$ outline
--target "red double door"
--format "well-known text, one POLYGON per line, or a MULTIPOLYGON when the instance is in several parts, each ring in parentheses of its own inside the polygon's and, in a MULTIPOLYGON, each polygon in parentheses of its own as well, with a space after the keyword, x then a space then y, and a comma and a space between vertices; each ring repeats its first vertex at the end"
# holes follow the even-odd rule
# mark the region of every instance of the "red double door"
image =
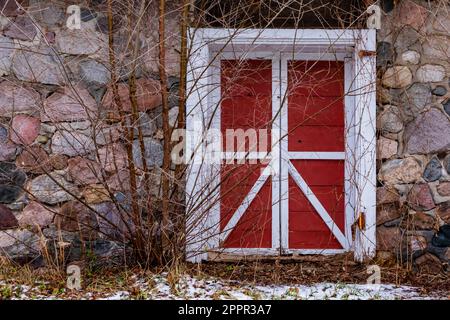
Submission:
POLYGON ((224 149, 228 152, 237 151, 239 134, 244 133, 245 158, 239 157, 235 160, 223 160, 221 167, 220 198, 220 212, 221 248, 236 249, 263 249, 275 253, 304 252, 319 253, 325 250, 341 250, 349 248, 346 231, 345 204, 345 124, 344 101, 344 61, 311 61, 282 59, 276 62, 269 60, 243 60, 221 60, 220 92, 220 121, 224 149), (236 142, 233 147, 230 141, 236 142))

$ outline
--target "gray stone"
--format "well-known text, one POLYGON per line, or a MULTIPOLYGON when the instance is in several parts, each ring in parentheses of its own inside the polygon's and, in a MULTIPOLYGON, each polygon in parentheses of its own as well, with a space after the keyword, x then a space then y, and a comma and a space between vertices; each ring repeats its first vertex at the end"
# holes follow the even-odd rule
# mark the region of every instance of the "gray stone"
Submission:
POLYGON ((14 56, 12 69, 17 78, 24 81, 36 82, 53 85, 60 85, 64 83, 64 77, 62 71, 61 73, 59 62, 50 48, 44 48, 33 50, 19 50, 14 56))
POLYGON ((66 181, 63 176, 53 171, 50 175, 43 175, 39 176, 32 180, 28 188, 29 194, 38 200, 38 201, 49 204, 54 204, 68 201, 73 199, 72 193, 75 196, 79 196, 79 190, 72 184, 66 181))
POLYGON ((448 100, 443 104, 444 110, 450 117, 450 100, 448 100))
POLYGON ((15 19, 8 27, 4 34, 9 37, 12 38, 27 41, 33 41, 33 40, 37 34, 37 29, 35 25, 28 15, 20 16, 15 19))
POLYGON ((126 241, 130 236, 129 230, 134 231, 135 227, 132 221, 131 216, 129 213, 122 210, 119 211, 114 203, 110 202, 106 202, 99 204, 93 206, 95 210, 98 218, 100 231, 106 235, 109 238, 113 240, 126 241))
POLYGON ((408 64, 412 64, 414 65, 419 63, 420 59, 420 54, 417 52, 413 50, 410 50, 403 52, 400 57, 400 63, 408 64))
POLYGON ((139 132, 139 125, 143 136, 146 137, 152 137, 155 133, 157 129, 156 119, 152 119, 148 114, 144 112, 140 112, 139 115, 139 121, 138 119, 139 124, 131 124, 134 128, 134 132, 135 136, 138 136, 139 132))
POLYGON ((111 79, 110 71, 102 64, 94 60, 83 60, 79 65, 79 74, 81 79, 90 86, 101 87, 107 85, 111 79))
POLYGON ((437 86, 436 88, 432 90, 432 94, 438 96, 443 96, 447 93, 447 89, 445 87, 441 86, 437 86))
POLYGON ((69 156, 73 156, 84 155, 94 150, 95 146, 93 140, 79 131, 58 131, 53 135, 52 140, 51 149, 53 153, 62 154, 69 156))
POLYGON ((421 38, 419 33, 415 30, 409 26, 405 26, 400 29, 400 31, 395 39, 393 43, 395 47, 396 51, 398 55, 406 51, 411 48, 412 48, 418 43, 420 38, 421 38))
POLYGON ((450 155, 447 155, 444 160, 444 166, 448 174, 450 174, 450 155))
POLYGON ((431 182, 439 180, 442 175, 442 166, 438 158, 437 157, 433 157, 430 161, 425 168, 423 175, 423 177, 427 182, 431 182))
POLYGON ((22 193, 22 188, 26 180, 26 176, 24 172, 16 167, 15 164, 6 162, 0 162, 0 203, 11 203, 15 201, 22 193))
POLYGON ((430 104, 432 100, 432 95, 430 86, 426 84, 415 83, 407 89, 406 93, 402 94, 402 102, 406 104, 406 109, 407 113, 411 116, 415 115, 419 112, 424 109, 424 107, 430 104))
POLYGON ((385 67, 390 65, 393 63, 393 59, 394 51, 392 47, 391 43, 382 41, 384 42, 378 42, 377 47, 377 67, 385 67))
POLYGON ((82 29, 80 30, 62 30, 56 34, 56 45, 60 53, 75 55, 91 55, 100 52, 104 47, 105 49, 108 42, 107 36, 89 29, 82 29))
POLYGON ((9 81, 4 81, 0 83, 0 112, 1 116, 6 117, 11 117, 17 113, 30 113, 34 114, 39 112, 39 103, 40 97, 38 93, 34 90, 26 87, 20 84, 15 84, 9 81))
POLYGON ((91 20, 96 18, 97 17, 97 13, 96 12, 91 10, 87 8, 81 8, 81 16, 80 14, 81 21, 86 22, 90 21, 91 20))
MULTIPOLYGON (((157 140, 147 137, 144 140, 144 146, 145 150, 144 157, 148 166, 161 166, 163 161, 163 148, 161 144, 157 140)), ((143 167, 143 163, 139 141, 135 140, 133 143, 133 159, 136 165, 141 168, 143 167)))
POLYGON ((57 4, 43 1, 42 2, 36 1, 29 9, 30 14, 42 25, 47 26, 53 26, 59 23, 65 23, 65 13, 62 7, 58 6, 57 4))
POLYGON ((8 131, 4 126, 0 125, 0 161, 13 161, 16 155, 18 148, 15 144, 9 141, 9 138, 8 131))
POLYGON ((435 153, 450 150, 450 122, 444 114, 435 108, 421 114, 413 121, 408 124, 405 130, 405 136, 406 152, 413 154, 424 154, 435 153))
POLYGON ((386 105, 388 106, 384 106, 384 111, 380 114, 379 119, 379 125, 380 129, 386 132, 396 133, 400 132, 403 128, 403 123, 401 113, 399 109, 395 106, 394 106, 386 105))
POLYGON ((440 65, 427 64, 422 66, 417 70, 416 75, 418 81, 423 82, 438 82, 442 81, 445 77, 446 76, 446 72, 444 67, 440 65))
POLYGON ((378 175, 379 180, 386 183, 388 185, 411 183, 418 181, 422 175, 422 171, 421 167, 417 161, 412 157, 401 159, 397 159, 386 161, 382 166, 378 175))
POLYGON ((14 261, 27 262, 38 257, 40 254, 39 246, 40 240, 38 236, 31 232, 25 229, 22 230, 18 229, 12 230, 0 231, 0 255, 5 256, 14 261))
POLYGON ((12 58, 14 51, 14 44, 12 40, 6 37, 0 35, 0 76, 8 75, 10 73, 10 69, 12 64, 12 58))

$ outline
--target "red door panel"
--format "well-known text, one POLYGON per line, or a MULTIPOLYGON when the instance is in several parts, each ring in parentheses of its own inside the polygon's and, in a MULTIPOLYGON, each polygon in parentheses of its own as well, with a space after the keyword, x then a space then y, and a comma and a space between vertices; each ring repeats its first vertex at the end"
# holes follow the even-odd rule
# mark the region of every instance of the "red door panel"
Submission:
MULTIPOLYGON (((230 152, 242 151, 237 149, 237 139, 234 139, 232 146, 227 146, 227 129, 241 129, 246 132, 250 129, 256 129, 256 150, 250 150, 249 146, 250 138, 245 136, 245 151, 260 151, 265 152, 270 151, 270 135, 272 112, 272 62, 268 60, 247 60, 243 61, 231 60, 223 60, 221 64, 221 127, 224 150, 230 152), (261 149, 265 137, 267 141, 266 148, 261 149), (261 132, 257 129, 267 129, 261 132)), ((238 222, 221 245, 224 248, 270 248, 272 244, 272 183, 269 177, 238 222)), ((221 196, 220 213, 220 228, 223 232, 231 218, 243 202, 260 176, 266 164, 251 164, 247 160, 246 163, 222 164, 221 169, 221 181, 220 192, 221 196)))
MULTIPOLYGON (((345 128, 343 95, 344 89, 344 82, 343 63, 339 62, 318 61, 290 61, 288 65, 288 150, 306 152, 343 152, 345 148, 344 132, 345 128)), ((345 229, 344 160, 302 160, 290 159, 292 164, 325 209, 335 225, 344 233, 345 229)), ((292 178, 288 180, 289 192, 288 204, 289 234, 289 249, 342 249, 342 245, 338 241, 314 207, 292 178)))

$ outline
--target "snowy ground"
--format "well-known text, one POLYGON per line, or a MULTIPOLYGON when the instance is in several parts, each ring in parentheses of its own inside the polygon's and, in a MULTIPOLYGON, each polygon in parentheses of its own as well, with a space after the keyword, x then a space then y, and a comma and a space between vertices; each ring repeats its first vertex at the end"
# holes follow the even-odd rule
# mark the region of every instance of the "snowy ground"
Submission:
POLYGON ((446 299, 446 296, 437 294, 429 296, 423 296, 417 288, 402 286, 395 286, 386 284, 376 285, 341 284, 331 283, 321 283, 313 285, 296 285, 292 286, 284 285, 265 286, 251 285, 244 285, 234 282, 211 278, 197 278, 187 275, 182 277, 174 288, 170 287, 166 273, 143 279, 135 277, 133 285, 129 287, 127 291, 119 291, 108 293, 83 291, 75 293, 64 290, 50 294, 41 293, 43 284, 34 286, 7 285, 0 281, 0 298, 8 294, 10 299, 105 299, 109 300, 130 299, 235 299, 239 300, 280 299, 300 299, 304 300, 309 299, 389 299, 446 299), (5 293, 5 289, 10 291, 5 293))

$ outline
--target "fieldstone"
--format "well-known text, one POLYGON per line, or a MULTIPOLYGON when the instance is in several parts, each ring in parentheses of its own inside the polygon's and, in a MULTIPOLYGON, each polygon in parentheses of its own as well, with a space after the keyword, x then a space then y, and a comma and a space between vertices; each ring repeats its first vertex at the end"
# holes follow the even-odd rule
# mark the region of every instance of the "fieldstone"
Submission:
POLYGON ((95 146, 93 140, 82 133, 78 131, 69 132, 67 131, 58 131, 53 135, 52 140, 51 149, 53 153, 66 155, 70 157, 87 154, 94 150, 95 146))
POLYGON ((425 106, 429 105, 432 101, 432 95, 430 86, 426 84, 415 83, 405 91, 407 92, 402 94, 401 99, 406 105, 407 110, 410 115, 414 115, 423 110, 425 106))
POLYGON ((450 175, 450 154, 448 155, 444 158, 443 164, 444 162, 444 167, 448 174, 449 173, 450 175))
POLYGON ((432 90, 432 94, 438 96, 443 96, 447 93, 447 89, 445 87, 441 86, 437 86, 436 88, 432 90))
POLYGON ((419 63, 420 59, 420 54, 417 52, 413 50, 409 50, 402 53, 401 56, 400 62, 403 63, 407 64, 411 64, 415 65, 419 63))
POLYGON ((399 203, 400 198, 399 194, 395 188, 389 188, 385 186, 381 187, 376 188, 376 199, 377 205, 399 203))
POLYGON ((97 13, 94 11, 87 8, 81 8, 80 17, 82 22, 87 22, 96 18, 97 17, 97 13))
POLYGON ((424 55, 433 60, 437 60, 448 61, 450 58, 450 44, 448 36, 428 36, 423 40, 425 40, 423 46, 423 51, 424 55))
POLYGON ((17 261, 23 263, 27 262, 40 256, 40 239, 37 235, 30 231, 25 229, 16 229, 12 230, 0 231, 0 255, 5 256, 14 261, 17 261))
POLYGON ((24 228, 37 228, 41 229, 49 226, 52 222, 56 212, 57 212, 55 208, 50 208, 32 200, 24 209, 21 214, 19 218, 19 225, 24 228))
POLYGON ((448 100, 443 104, 444 110, 450 117, 450 100, 448 100))
POLYGON ((378 121, 380 129, 386 132, 396 133, 400 132, 403 128, 403 123, 401 114, 399 110, 396 106, 392 106, 389 105, 385 106, 383 111, 380 115, 378 121))
POLYGON ((95 214, 95 212, 82 203, 77 201, 71 201, 64 204, 61 208, 59 214, 55 218, 55 223, 58 229, 65 231, 74 232, 79 233, 80 237, 85 240, 92 240, 97 238, 98 224, 95 214))
POLYGON ((385 87, 392 88, 404 88, 412 83, 412 76, 411 72, 408 67, 404 66, 396 66, 388 69, 386 71, 383 75, 382 79, 382 83, 385 87))
POLYGON ((134 129, 134 135, 137 137, 139 133, 138 129, 140 129, 143 136, 146 137, 152 137, 155 133, 157 129, 156 119, 151 119, 149 115, 147 113, 141 112, 139 114, 138 123, 132 123, 131 125, 134 129))
POLYGON ((103 147, 98 150, 99 161, 103 169, 108 172, 115 172, 119 169, 126 167, 128 163, 127 154, 126 150, 120 143, 114 143, 116 144, 107 145, 103 147))
POLYGON ((423 236, 417 235, 413 235, 409 237, 409 247, 411 251, 411 252, 415 253, 416 252, 423 252, 427 247, 427 239, 423 236))
POLYGON ((42 174, 48 172, 52 170, 52 166, 49 161, 49 157, 45 150, 39 145, 33 145, 24 150, 16 159, 16 166, 22 168, 24 171, 36 174, 42 174))
POLYGON ((396 205, 384 205, 377 209, 377 216, 376 218, 377 222, 377 226, 380 225, 384 224, 386 222, 391 221, 397 219, 401 217, 401 212, 398 206, 396 205))
POLYGON ((442 182, 437 186, 437 190, 438 194, 445 197, 450 196, 450 182, 442 182))
POLYGON ((68 160, 67 156, 59 154, 53 154, 55 155, 50 155, 49 160, 49 162, 54 170, 62 170, 68 167, 68 160))
POLYGON ((116 125, 111 126, 102 124, 101 125, 97 125, 95 129, 91 127, 88 133, 89 135, 93 137, 95 136, 95 141, 98 145, 103 146, 109 144, 111 144, 119 140, 123 136, 121 127, 116 125))
POLYGON ((102 184, 99 184, 95 185, 91 185, 84 189, 82 194, 87 204, 96 204, 111 201, 111 199, 107 190, 102 184))
POLYGON ((90 160, 80 157, 76 157, 68 160, 68 173, 70 177, 75 184, 79 185, 83 185, 94 184, 100 182, 102 178, 100 164, 94 161, 90 160))
POLYGON ((52 85, 60 85, 64 83, 64 75, 60 69, 59 61, 52 50, 46 46, 40 49, 28 50, 20 50, 14 55, 12 69, 17 78, 22 81, 35 82, 52 85))
POLYGON ((8 27, 4 32, 5 36, 16 39, 20 40, 29 41, 33 41, 37 34, 37 27, 28 15, 23 15, 25 16, 20 16, 15 19, 8 27))
POLYGON ((65 23, 65 13, 63 8, 54 3, 43 2, 35 1, 30 9, 29 7, 29 13, 42 25, 49 26, 53 26, 59 23, 65 23))
MULTIPOLYGON (((144 146, 145 150, 144 157, 148 166, 161 166, 163 162, 163 148, 161 144, 156 140, 152 138, 146 137, 144 140, 144 146)), ((133 160, 136 165, 141 168, 143 167, 143 162, 142 155, 140 147, 139 140, 135 140, 133 143, 133 160)))
POLYGON ((438 274, 442 271, 443 267, 442 263, 439 259, 439 258, 434 255, 430 253, 426 253, 416 258, 414 262, 418 272, 421 274, 438 274))
POLYGON ((422 172, 421 166, 419 164, 413 157, 408 157, 403 159, 397 159, 386 161, 382 166, 378 175, 379 180, 384 182, 388 185, 400 184, 407 183, 411 183, 415 182, 421 178, 422 172))
POLYGON ((417 230, 431 230, 433 229, 435 225, 435 218, 423 212, 420 211, 413 214, 410 214, 411 218, 412 218, 409 223, 409 226, 417 230))
POLYGON ((440 10, 436 15, 433 20, 433 29, 438 32, 445 33, 443 34, 448 34, 450 30, 450 22, 448 18, 448 14, 446 10, 440 10))
POLYGON ((436 212, 440 219, 442 219, 446 224, 450 224, 450 201, 446 201, 448 202, 441 203, 438 207, 437 211, 436 212))
POLYGON ((428 10, 422 6, 417 4, 410 0, 402 1, 397 9, 397 14, 395 20, 400 26, 408 25, 417 30, 418 30, 422 27, 426 20, 428 15, 428 10))
POLYGON ((377 157, 380 159, 387 159, 392 157, 396 155, 397 153, 398 146, 398 142, 394 140, 388 139, 384 137, 380 137, 377 142, 377 157))
POLYGON ((450 122, 446 116, 443 113, 436 109, 433 108, 428 111, 421 114, 413 121, 407 125, 404 133, 405 139, 406 152, 413 154, 417 153, 424 154, 436 153, 449 150, 450 148, 450 122))
POLYGON ((17 144, 26 145, 30 145, 36 139, 39 134, 40 128, 40 119, 33 117, 25 115, 16 115, 13 119, 11 124, 10 133, 10 137, 13 142, 17 144))
POLYGON ((40 97, 38 93, 34 90, 18 84, 15 84, 9 81, 2 81, 0 84, 0 114, 4 117, 10 117, 17 113, 37 113, 39 110, 39 101, 40 97))
POLYGON ((381 251, 398 252, 402 241, 402 236, 399 228, 394 227, 390 228, 384 226, 380 226, 376 228, 376 236, 377 242, 376 240, 377 251, 381 251))
POLYGON ((110 190, 124 192, 130 191, 130 177, 129 170, 125 169, 123 169, 109 177, 107 181, 107 184, 110 189, 110 190))
POLYGON ((22 192, 22 188, 26 180, 26 176, 24 172, 18 168, 12 163, 6 162, 0 162, 0 203, 11 203, 18 199, 22 192))
POLYGON ((130 229, 132 232, 136 229, 132 221, 130 214, 126 212, 121 210, 119 211, 114 203, 110 202, 105 202, 94 206, 97 213, 99 223, 100 231, 110 238, 115 240, 123 241, 130 238, 130 229))
POLYGON ((6 37, 0 35, 0 76, 8 75, 10 72, 11 65, 12 63, 12 59, 11 61, 14 51, 14 44, 12 40, 6 37))
POLYGON ((427 184, 415 184, 411 189, 409 193, 407 198, 409 206, 415 210, 425 210, 427 211, 435 208, 435 205, 430 188, 427 184))
POLYGON ((428 182, 432 182, 438 180, 439 180, 442 175, 442 166, 438 158, 437 157, 433 157, 429 162, 425 168, 423 175, 423 178, 428 182))
POLYGON ((382 41, 377 43, 377 67, 385 67, 392 64, 393 63, 393 59, 394 51, 392 47, 391 43, 382 41))
POLYGON ((106 48, 108 41, 107 36, 90 29, 86 28, 87 29, 75 30, 71 30, 65 29, 60 31, 56 33, 56 45, 60 53, 75 55, 92 55, 101 51, 101 50, 106 48))
POLYGON ((419 44, 419 39, 421 39, 422 38, 418 31, 406 25, 401 27, 400 30, 397 35, 393 44, 395 47, 397 55, 399 55, 406 51, 411 50, 417 50, 416 45, 419 44))
POLYGON ((111 79, 111 75, 108 69, 102 64, 94 60, 85 60, 79 63, 79 73, 80 77, 84 82, 90 86, 100 87, 108 84, 111 79))
POLYGON ((72 193, 75 196, 79 196, 79 191, 77 187, 65 180, 63 176, 55 172, 53 172, 48 175, 47 174, 39 176, 32 180, 28 188, 30 195, 39 201, 44 203, 51 204, 55 204, 71 200, 73 199, 72 193))
POLYGON ((178 118, 178 107, 174 107, 169 110, 169 126, 173 128, 177 124, 178 118))
POLYGON ((69 87, 65 87, 62 91, 54 93, 44 101, 44 107, 41 113, 41 117, 42 121, 60 122, 69 121, 86 120, 90 118, 96 118, 97 114, 97 105, 94 99, 87 90, 80 86, 76 86, 74 91, 69 87))
MULTIPOLYGON (((141 78, 136 81, 136 93, 138 108, 139 111, 145 111, 154 109, 162 104, 162 99, 160 85, 159 81, 151 79, 147 79, 141 78)), ((131 104, 129 91, 129 87, 127 83, 118 83, 118 92, 122 106, 123 110, 127 111, 131 111, 131 104)), ((116 104, 113 98, 113 92, 111 87, 110 87, 103 98, 102 105, 107 110, 118 110, 119 108, 116 104)))
POLYGON ((0 161, 13 161, 17 152, 17 146, 10 141, 8 131, 5 127, 0 124, 0 161))
POLYGON ((24 13, 24 10, 20 7, 22 7, 26 8, 28 4, 28 1, 24 0, 3 0, 1 4, 1 15, 3 15, 7 17, 14 17, 24 13))
POLYGON ((444 67, 439 65, 426 64, 418 68, 417 73, 416 71, 416 76, 419 82, 438 82, 442 81, 445 77, 446 76, 446 72, 444 67))
POLYGON ((0 205, 0 230, 3 230, 17 228, 19 225, 17 220, 12 211, 7 207, 1 204, 0 205))

